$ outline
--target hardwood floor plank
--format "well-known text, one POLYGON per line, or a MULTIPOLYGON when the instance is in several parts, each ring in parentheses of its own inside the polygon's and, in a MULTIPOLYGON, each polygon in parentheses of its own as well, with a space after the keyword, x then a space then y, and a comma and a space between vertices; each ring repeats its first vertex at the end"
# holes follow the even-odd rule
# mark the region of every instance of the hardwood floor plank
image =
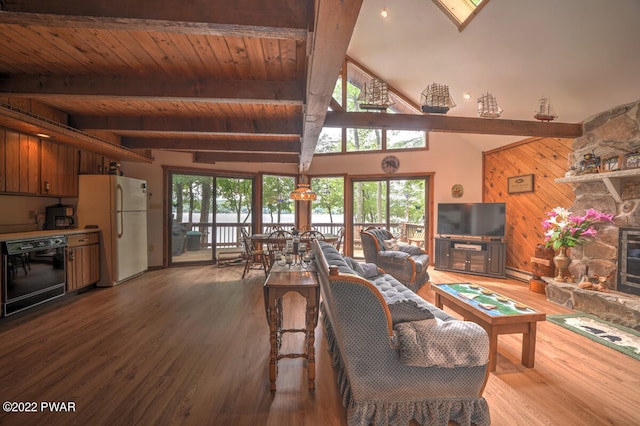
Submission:
MULTIPOLYGON (((0 393, 2 401, 75 401, 75 413, 0 413, 0 425, 113 425, 118 424, 157 425, 346 425, 346 416, 321 324, 316 330, 316 392, 308 393, 304 360, 300 359, 280 360, 276 394, 269 392, 268 365, 269 339, 262 290, 264 272, 253 270, 247 279, 241 281, 242 265, 232 267, 194 266, 152 271, 116 287, 95 289, 66 297, 34 309, 0 320, 0 393)), ((636 405, 640 397, 638 361, 546 321, 538 324, 535 367, 530 369, 520 365, 522 335, 503 335, 499 337, 496 373, 491 374, 484 393, 490 407, 493 425, 573 425, 596 424, 619 425, 637 424, 639 416, 636 405)), ((432 282, 475 282, 550 314, 571 311, 547 301, 545 296, 530 292, 526 284, 513 280, 498 280, 475 276, 431 271, 432 282)), ((303 323, 303 297, 289 293, 285 298, 285 326, 299 328, 303 323)), ((298 351, 302 347, 303 335, 287 335, 282 349, 298 351)), ((418 294, 433 303, 433 291, 426 285, 418 294)))

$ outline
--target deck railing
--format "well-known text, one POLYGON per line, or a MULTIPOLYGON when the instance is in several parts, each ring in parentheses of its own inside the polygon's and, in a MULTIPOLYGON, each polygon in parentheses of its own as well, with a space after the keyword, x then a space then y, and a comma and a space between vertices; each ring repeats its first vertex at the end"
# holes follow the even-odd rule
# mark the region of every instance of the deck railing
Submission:
MULTIPOLYGON (((241 229, 243 228, 249 233, 251 233, 251 225, 246 223, 218 223, 216 226, 216 248, 226 248, 241 247, 241 229)), ((211 249, 213 245, 211 231, 214 224, 209 222, 199 222, 201 223, 182 224, 186 231, 195 231, 200 232, 200 247, 203 248, 211 249)), ((401 240, 405 242, 414 235, 418 229, 425 226, 421 224, 403 223, 395 223, 389 227, 392 234, 401 240)), ((361 246, 360 235, 360 231, 370 226, 381 227, 386 227, 386 224, 380 223, 356 223, 354 226, 354 248, 358 250, 361 246)), ((337 234, 344 225, 339 223, 313 223, 313 227, 324 234, 337 234)), ((292 229, 293 224, 288 223, 284 223, 279 225, 288 230, 292 229)), ((262 229, 266 229, 272 224, 264 224, 262 229)), ((187 238, 192 235, 187 234, 187 238)))
MULTIPOLYGON (((251 224, 243 223, 216 223, 216 248, 224 248, 241 247, 241 229, 245 229, 250 234, 252 233, 251 228, 251 224)), ((200 247, 203 248, 211 249, 213 245, 213 240, 211 231, 214 225, 212 222, 198 222, 196 223, 182 223, 187 238, 194 235, 188 233, 196 231, 200 233, 200 247)), ((315 228, 324 234, 337 234, 343 224, 331 223, 319 223, 313 224, 315 228)), ((293 224, 289 223, 283 223, 279 225, 288 230, 293 229, 293 224)), ((263 229, 265 230, 273 224, 264 224, 263 229)))

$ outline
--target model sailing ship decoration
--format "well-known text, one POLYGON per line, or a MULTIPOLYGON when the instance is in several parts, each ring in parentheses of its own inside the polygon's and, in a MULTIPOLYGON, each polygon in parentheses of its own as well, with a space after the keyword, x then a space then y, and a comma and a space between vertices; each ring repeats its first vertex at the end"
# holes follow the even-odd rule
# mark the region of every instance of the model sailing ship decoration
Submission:
POLYGON ((481 95, 481 97, 477 99, 477 104, 478 116, 482 118, 498 118, 503 111, 498 104, 496 98, 488 92, 485 94, 481 95))
POLYGON ((387 84, 383 81, 374 77, 367 83, 365 82, 364 86, 358 98, 359 106, 360 110, 368 110, 385 111, 390 106, 394 104, 394 102, 390 100, 388 88, 387 84))
POLYGON ((432 83, 421 93, 421 110, 426 113, 434 113, 445 114, 452 108, 457 106, 450 95, 448 86, 446 85, 436 83, 432 83))
POLYGON ((539 100, 539 105, 534 116, 535 119, 548 122, 555 120, 558 116, 556 115, 550 102, 549 98, 544 97, 539 100))

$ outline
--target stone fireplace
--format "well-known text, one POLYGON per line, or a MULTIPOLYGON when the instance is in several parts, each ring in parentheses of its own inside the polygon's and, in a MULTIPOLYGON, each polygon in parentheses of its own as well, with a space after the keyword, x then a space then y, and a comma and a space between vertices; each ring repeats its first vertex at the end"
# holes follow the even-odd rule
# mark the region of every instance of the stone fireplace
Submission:
POLYGON ((613 223, 598 225, 598 235, 595 241, 571 249, 570 255, 573 260, 570 270, 578 279, 588 273, 589 277, 599 276, 608 277, 606 285, 611 290, 625 290, 622 288, 618 289, 620 228, 640 228, 640 169, 624 169, 625 155, 640 152, 640 101, 618 107, 590 118, 584 124, 584 135, 573 141, 573 163, 578 165, 585 155, 594 154, 602 159, 617 157, 621 159, 620 170, 558 179, 572 184, 576 198, 569 210, 580 215, 587 209, 591 208, 614 215, 613 223))
MULTIPOLYGON (((594 241, 572 248, 569 254, 573 261, 569 270, 578 281, 586 274, 593 282, 598 277, 606 277, 607 293, 579 289, 576 284, 555 283, 547 286, 547 295, 550 300, 578 310, 594 314, 604 319, 640 330, 640 306, 639 287, 619 283, 621 277, 625 280, 630 279, 629 274, 620 274, 620 267, 628 268, 629 262, 640 262, 640 168, 627 167, 626 155, 640 152, 640 101, 620 106, 590 118, 584 122, 584 134, 573 142, 573 155, 570 160, 578 170, 585 155, 594 154, 602 159, 620 158, 620 165, 598 173, 580 174, 557 179, 558 184, 567 183, 572 185, 576 198, 569 211, 582 215, 586 209, 593 208, 601 212, 614 214, 613 223, 597 225, 598 235, 594 241), (630 231, 633 237, 631 245, 627 245, 629 236, 623 231, 630 231)), ((630 277, 640 283, 640 278, 630 277)), ((640 264, 637 271, 640 275, 640 264)))

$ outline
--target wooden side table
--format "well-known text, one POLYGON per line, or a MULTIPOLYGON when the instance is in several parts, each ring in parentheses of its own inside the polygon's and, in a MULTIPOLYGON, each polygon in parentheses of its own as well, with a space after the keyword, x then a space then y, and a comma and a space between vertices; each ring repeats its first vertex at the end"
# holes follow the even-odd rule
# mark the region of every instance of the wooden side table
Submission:
POLYGON ((284 358, 304 358, 307 362, 308 388, 311 393, 315 390, 315 329, 318 321, 319 291, 319 284, 313 263, 306 269, 299 265, 295 265, 290 268, 286 266, 281 266, 276 263, 272 268, 263 287, 264 291, 265 308, 270 331, 270 358, 269 365, 270 387, 271 392, 276 392, 276 384, 278 361, 284 358), (306 298, 305 328, 299 329, 283 329, 283 309, 282 298, 288 291, 294 291, 306 298), (304 353, 280 353, 280 349, 283 333, 305 333, 305 348, 304 353))

